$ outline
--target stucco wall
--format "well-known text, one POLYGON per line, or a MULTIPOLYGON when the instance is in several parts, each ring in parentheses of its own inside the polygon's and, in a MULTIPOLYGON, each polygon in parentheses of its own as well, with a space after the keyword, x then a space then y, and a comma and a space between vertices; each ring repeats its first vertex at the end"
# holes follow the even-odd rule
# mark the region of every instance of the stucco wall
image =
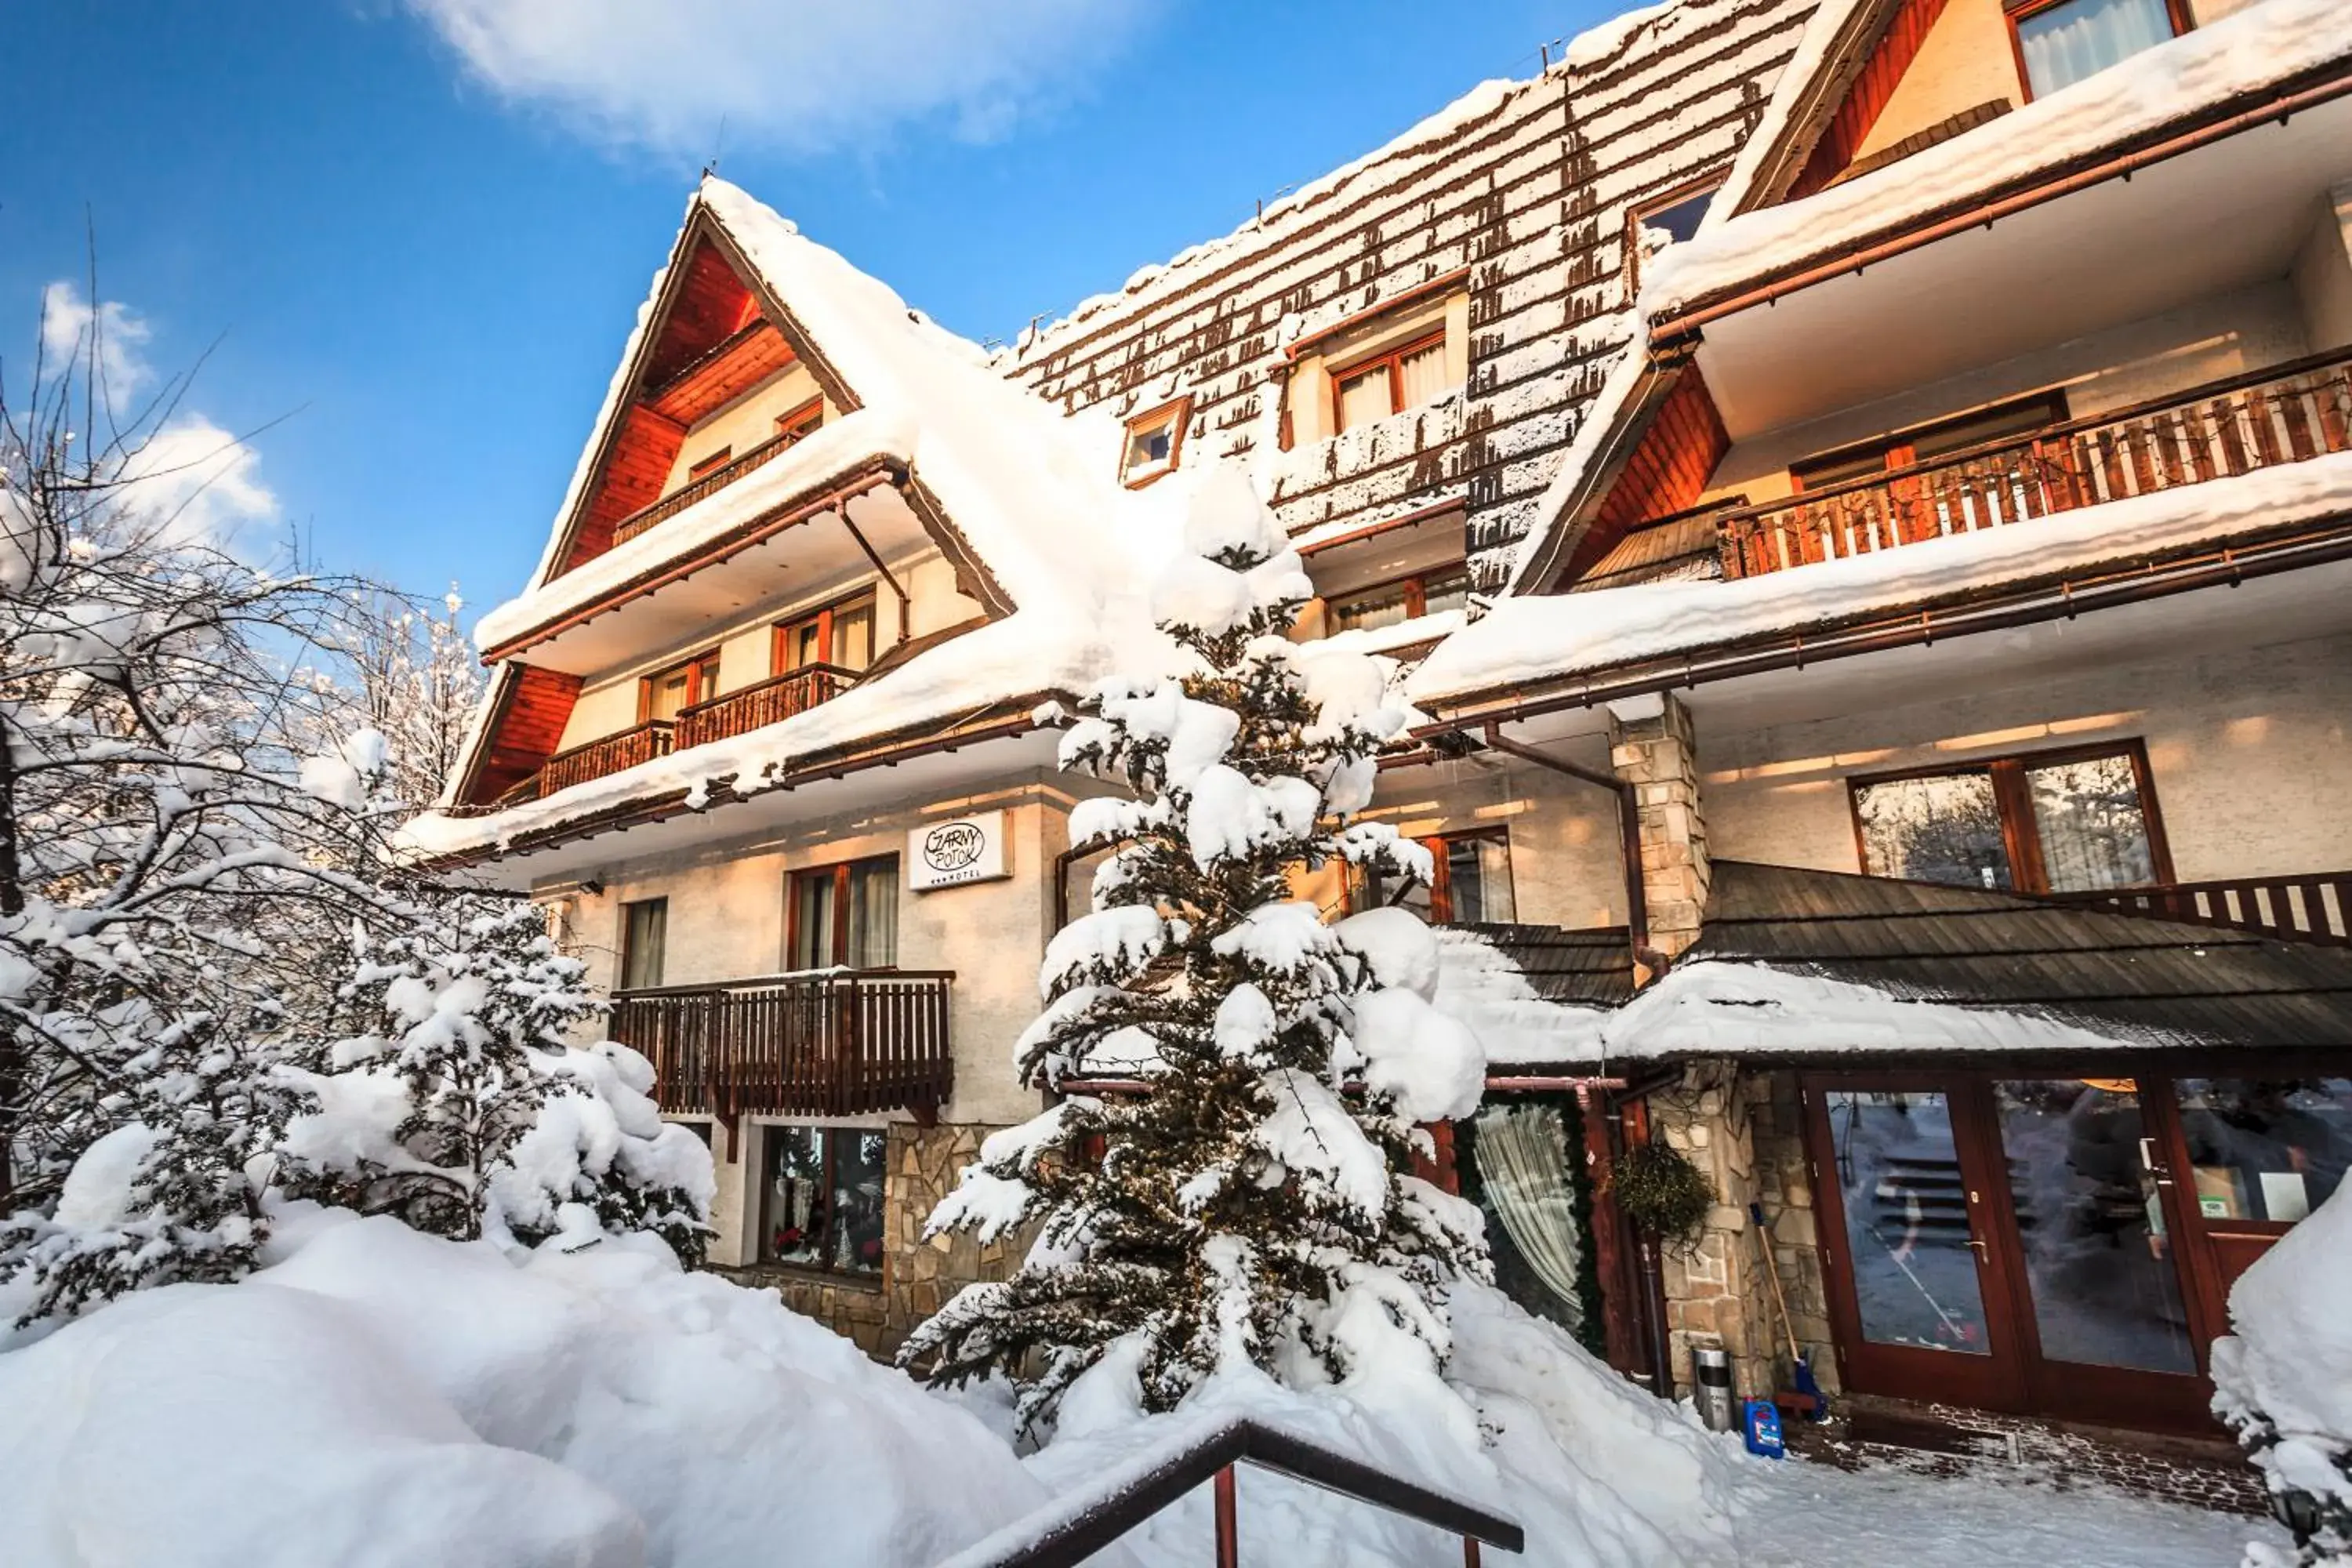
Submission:
POLYGON ((2184 881, 2326 870, 2352 863, 2352 794, 2341 786, 2352 756, 2352 638, 2337 637, 2107 668, 2066 680, 2044 681, 1742 732, 1721 722, 1699 725, 1698 742, 1709 833, 1717 857, 1852 872, 1861 870, 1846 780, 1853 776, 2107 740, 2144 739, 2176 875, 2184 881))
MULTIPOLYGON (((1622 923, 1626 915, 1614 798, 1605 791, 1518 763, 1474 756, 1429 767, 1391 771, 1382 775, 1375 804, 1363 819, 1391 824, 1410 837, 1504 825, 1508 830, 1516 917, 1521 922, 1582 928, 1622 923)), ((1587 767, 1607 771, 1608 751, 1600 739, 1560 747, 1562 754, 1587 767)), ((1337 898, 1336 879, 1301 892, 1328 905, 1337 898)))
POLYGON ((2297 255, 2290 279, 2300 307, 2306 341, 2314 353, 2352 342, 2352 181, 2336 186, 2318 202, 2310 231, 2297 255))
MULTIPOLYGON (((662 489, 665 495, 687 483, 693 466, 723 447, 738 458, 775 435, 774 421, 820 395, 820 388, 805 365, 795 363, 690 427, 681 443, 677 458, 662 489)), ((838 410, 826 399, 824 419, 829 424, 838 417, 838 410)))
POLYGON ((1822 417, 1767 431, 1733 446, 1709 479, 1706 499, 1737 492, 1759 502, 1790 495, 1789 465, 1823 453, 2053 387, 2063 387, 2072 417, 2093 416, 2232 374, 2298 358, 2307 352, 2304 306, 2287 279, 2224 293, 1822 417))
POLYGON ((1862 158, 1970 109, 1999 99, 2015 106, 2025 100, 2000 0, 1949 0, 1856 153, 1862 158))

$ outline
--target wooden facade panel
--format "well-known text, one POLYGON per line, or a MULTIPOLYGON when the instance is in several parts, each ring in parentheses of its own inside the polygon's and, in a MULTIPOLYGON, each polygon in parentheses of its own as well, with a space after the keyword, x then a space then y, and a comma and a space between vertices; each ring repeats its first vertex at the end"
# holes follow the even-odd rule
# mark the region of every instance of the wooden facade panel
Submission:
POLYGON ((583 684, 582 677, 532 667, 517 667, 506 686, 481 746, 479 761, 461 805, 488 805, 531 775, 556 752, 583 684))
POLYGON ((763 321, 759 321, 658 389, 646 401, 646 406, 685 427, 692 426, 793 363, 796 356, 779 328, 763 321))
POLYGON ((1824 188, 1850 165, 1943 11, 1946 0, 1904 0, 1829 123, 1785 200, 1796 200, 1824 188))

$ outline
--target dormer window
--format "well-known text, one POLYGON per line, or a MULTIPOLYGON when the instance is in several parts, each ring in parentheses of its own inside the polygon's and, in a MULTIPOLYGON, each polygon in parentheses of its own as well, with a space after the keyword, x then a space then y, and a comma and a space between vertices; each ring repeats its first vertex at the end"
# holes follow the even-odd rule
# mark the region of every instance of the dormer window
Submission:
POLYGON ((2030 99, 2052 93, 2167 41, 2187 29, 2179 0, 2011 0, 2006 8, 2021 70, 2030 99))
POLYGON ((775 437, 787 446, 804 438, 821 427, 824 421, 824 400, 819 396, 776 418, 775 437))
POLYGON ((1192 401, 1184 396, 1129 420, 1121 466, 1121 480, 1130 488, 1140 488, 1177 468, 1192 401))
POLYGON ((1445 335, 1442 329, 1333 371, 1335 432, 1339 434, 1433 401, 1447 390, 1445 335))
POLYGON ((1669 236, 1667 243, 1683 243, 1694 238, 1715 195, 1723 183, 1723 174, 1717 174, 1636 205, 1629 216, 1625 251, 1627 259, 1629 289, 1638 286, 1639 263, 1645 250, 1644 233, 1654 229, 1669 236))

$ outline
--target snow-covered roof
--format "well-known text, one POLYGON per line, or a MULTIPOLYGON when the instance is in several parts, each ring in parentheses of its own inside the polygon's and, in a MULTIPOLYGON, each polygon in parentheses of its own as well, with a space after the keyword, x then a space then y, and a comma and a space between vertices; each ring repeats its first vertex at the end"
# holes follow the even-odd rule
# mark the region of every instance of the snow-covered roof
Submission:
MULTIPOLYGON (((1645 269, 1639 309, 1650 320, 1661 320, 1813 260, 1853 250, 1874 238, 2023 179, 2146 137, 2200 110, 2257 94, 2332 64, 2352 61, 2352 36, 2343 0, 2259 0, 2234 14, 2143 52, 1951 140, 1798 201, 1725 217, 1717 215, 1692 240, 1665 249, 1645 269)), ((1819 55, 1801 47, 1790 75, 1810 63, 1819 69, 1819 55)), ((1825 40, 1819 19, 1806 44, 1816 50, 1825 40)), ((1761 135, 1748 148, 1760 160, 1761 135)))
POLYGON ((1742 639, 1888 613, 2200 545, 2215 544, 2352 512, 2352 454, 2335 454, 2235 477, 2174 488, 2051 517, 1728 581, 1667 581, 1561 596, 1513 596, 1439 646, 1406 680, 1407 697, 1423 709, 1444 706, 1474 696, 1737 643, 1742 639))
MULTIPOLYGON (((1166 658, 1144 596, 1150 572, 1175 548, 1177 521, 1197 473, 1139 492, 1126 490, 1101 458, 1100 416, 1066 416, 990 370, 984 350, 924 320, 892 291, 732 184, 707 176, 690 201, 672 267, 698 219, 716 223, 820 357, 854 390, 859 406, 767 465, 573 571, 556 573, 562 535, 587 480, 576 476, 531 590, 485 616, 476 637, 492 647, 547 627, 740 527, 810 486, 881 459, 901 464, 1013 605, 1011 615, 926 651, 801 715, 728 741, 693 748, 478 819, 435 815, 412 825, 409 838, 421 854, 438 856, 491 851, 519 837, 669 790, 704 797, 714 781, 733 776, 739 795, 781 778, 793 760, 1045 692, 1080 689, 1111 670, 1166 658)), ((629 389, 617 376, 579 470, 585 476, 629 389)), ((657 273, 623 363, 635 363, 668 279, 657 273)))

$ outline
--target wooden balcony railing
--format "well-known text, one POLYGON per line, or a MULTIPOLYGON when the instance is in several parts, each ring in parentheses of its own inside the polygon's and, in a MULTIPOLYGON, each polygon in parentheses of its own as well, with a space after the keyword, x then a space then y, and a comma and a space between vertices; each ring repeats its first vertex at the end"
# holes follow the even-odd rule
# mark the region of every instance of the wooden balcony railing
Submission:
POLYGON ((1723 575, 1749 576, 2007 524, 2352 449, 2352 351, 2337 351, 2208 384, 2114 413, 2057 426, 2032 437, 1984 444, 1919 464, 1720 513, 1717 521, 1723 575))
POLYGON ((775 458, 802 438, 799 433, 778 435, 750 448, 734 459, 614 523, 612 546, 623 544, 775 458))
POLYGON ((2284 877, 2240 879, 2128 889, 2050 894, 2043 896, 2063 902, 2094 906, 2163 920, 2256 931, 2286 940, 2352 947, 2352 871, 2284 877))
POLYGON ((495 804, 501 807, 543 798, 571 785, 603 777, 670 752, 673 749, 673 724, 667 721, 648 721, 633 728, 551 755, 534 774, 507 791, 495 804))
POLYGON ((671 987, 615 993, 608 1033, 645 1054, 656 1068, 656 1100, 664 1111, 710 1114, 730 1122, 739 1114, 857 1115, 905 1108, 929 1115, 944 1103, 952 1087, 949 1022, 950 972, 841 971, 776 976, 707 987, 671 987))
POLYGON ((677 717, 676 745, 679 750, 740 734, 797 715, 833 699, 858 679, 857 672, 830 665, 808 665, 681 710, 677 717))

